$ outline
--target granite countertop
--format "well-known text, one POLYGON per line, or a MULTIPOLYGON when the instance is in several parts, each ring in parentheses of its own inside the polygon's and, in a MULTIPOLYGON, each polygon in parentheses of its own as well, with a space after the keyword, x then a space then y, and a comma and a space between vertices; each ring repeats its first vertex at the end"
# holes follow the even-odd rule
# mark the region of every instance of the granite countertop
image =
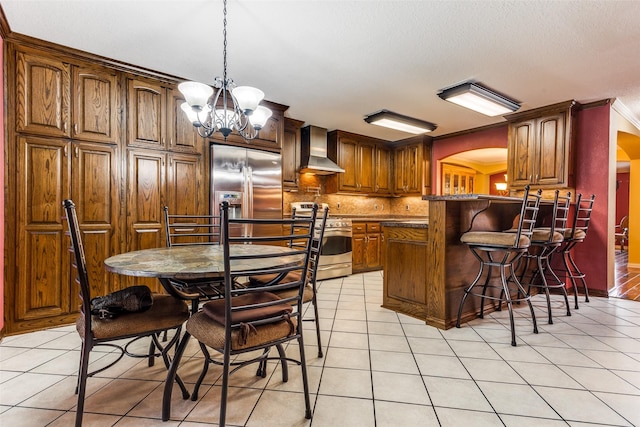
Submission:
POLYGON ((330 217, 341 218, 347 218, 353 221, 412 221, 410 220, 426 221, 429 217, 422 215, 396 215, 390 214, 386 215, 376 214, 351 214, 347 215, 335 214, 330 214, 330 217))
POLYGON ((392 227, 415 228, 428 228, 428 218, 417 220, 416 219, 410 220, 406 219, 386 220, 381 222, 381 226, 386 227, 392 227))

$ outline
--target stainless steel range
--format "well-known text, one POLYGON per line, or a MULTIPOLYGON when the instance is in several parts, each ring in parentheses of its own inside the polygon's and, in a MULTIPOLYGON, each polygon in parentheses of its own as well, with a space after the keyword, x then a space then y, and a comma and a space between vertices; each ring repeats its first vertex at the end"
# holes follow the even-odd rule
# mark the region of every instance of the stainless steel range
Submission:
MULTIPOLYGON (((321 280, 345 276, 352 274, 352 223, 351 219, 334 217, 329 216, 326 223, 316 279, 321 280)), ((297 213, 311 212, 313 206, 313 202, 296 202, 291 204, 291 209, 295 209, 297 213)), ((327 204, 321 204, 319 207, 319 212, 324 210, 327 204)))

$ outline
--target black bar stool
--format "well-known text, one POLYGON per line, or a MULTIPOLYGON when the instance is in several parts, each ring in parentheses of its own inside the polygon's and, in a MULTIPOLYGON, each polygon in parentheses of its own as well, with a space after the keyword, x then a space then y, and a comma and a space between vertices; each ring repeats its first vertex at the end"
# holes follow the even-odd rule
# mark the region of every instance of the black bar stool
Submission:
POLYGON ((522 257, 523 265, 520 277, 521 284, 528 287, 528 293, 533 286, 544 290, 547 302, 548 316, 548 323, 553 324, 551 305, 550 289, 560 289, 564 297, 567 317, 571 315, 565 283, 556 274, 551 267, 549 260, 551 255, 562 245, 567 228, 568 213, 570 208, 571 193, 561 196, 559 190, 555 190, 555 195, 550 226, 534 228, 529 249, 522 257), (530 265, 534 261, 535 265, 530 271, 530 265), (549 283, 552 279, 556 283, 549 283))
POLYGON ((495 300, 499 301, 499 307, 506 301, 509 312, 512 345, 516 347, 515 329, 512 302, 526 301, 530 308, 534 334, 538 332, 534 310, 530 300, 530 296, 523 288, 514 272, 514 266, 529 248, 534 226, 537 218, 541 196, 541 189, 531 195, 529 186, 526 186, 518 220, 518 226, 515 232, 507 233, 500 231, 472 231, 465 233, 461 236, 461 242, 467 244, 473 254, 480 262, 480 269, 476 278, 464 292, 459 308, 456 325, 459 329, 463 307, 468 296, 473 295, 481 298, 481 305, 479 317, 483 319, 484 303, 485 299, 495 300), (500 275, 500 285, 490 285, 492 267, 497 267, 500 275), (485 271, 485 267, 488 267, 481 293, 474 293, 472 289, 478 285, 485 271), (510 282, 516 285, 515 292, 519 295, 513 299, 509 287, 510 282), (487 294, 489 288, 500 289, 499 296, 487 294), (505 273, 509 269, 509 274, 505 273))
POLYGON ((584 290, 585 298, 585 302, 589 302, 588 290, 585 278, 585 274, 578 268, 572 256, 572 249, 579 243, 583 242, 586 238, 595 199, 595 195, 591 195, 590 199, 582 200, 582 194, 578 194, 576 201, 575 215, 573 219, 572 227, 568 229, 564 237, 564 241, 557 253, 562 253, 565 270, 571 282, 575 299, 575 309, 579 309, 578 300, 578 288, 576 279, 580 280, 584 290))

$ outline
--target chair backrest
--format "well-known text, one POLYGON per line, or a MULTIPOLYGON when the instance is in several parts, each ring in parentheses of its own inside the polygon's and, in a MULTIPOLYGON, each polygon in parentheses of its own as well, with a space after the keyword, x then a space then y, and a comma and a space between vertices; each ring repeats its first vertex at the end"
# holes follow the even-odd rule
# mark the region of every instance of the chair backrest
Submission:
POLYGON ((626 237, 628 234, 629 220, 628 216, 624 216, 621 220, 620 225, 621 233, 625 235, 626 237))
MULTIPOLYGON (((329 212, 329 208, 325 207, 323 211, 321 212, 322 216, 318 214, 315 221, 314 230, 312 241, 311 252, 309 261, 310 263, 307 275, 308 279, 307 283, 312 284, 315 290, 315 285, 319 259, 321 253, 324 240, 324 233, 329 212)), ((292 219, 301 218, 307 218, 310 216, 296 213, 295 209, 292 210, 292 219)))
MULTIPOLYGON (((228 202, 223 202, 220 207, 222 240, 224 259, 225 283, 225 319, 232 319, 236 317, 234 313, 251 308, 265 308, 283 303, 297 305, 298 309, 289 315, 299 317, 302 310, 302 298, 308 270, 318 206, 314 207, 310 216, 287 219, 229 219, 228 202), (255 224, 280 226, 283 235, 273 236, 253 236, 235 237, 229 235, 229 226, 234 224, 247 225, 255 224), (300 279, 293 283, 289 282, 284 284, 278 283, 252 287, 235 286, 235 282, 241 282, 243 278, 254 275, 274 274, 283 276, 291 272, 299 272, 300 279), (236 306, 236 297, 279 290, 289 289, 296 286, 299 291, 293 296, 259 304, 236 306), (241 248, 251 245, 261 244, 264 250, 257 254, 249 255, 241 248), (298 243, 293 246, 288 246, 292 238, 298 243), (295 236, 291 232, 285 230, 295 230, 295 236)), ((282 314, 251 322, 254 326, 283 320, 282 314)), ((229 339, 232 328, 243 328, 245 325, 235 324, 225 331, 229 339)))
POLYGON ((167 247, 175 246, 194 245, 208 245, 220 243, 220 217, 213 215, 188 215, 170 214, 167 206, 163 206, 166 241, 167 247))
POLYGON ((531 193, 530 186, 526 185, 518 221, 517 233, 514 245, 515 248, 520 248, 523 243, 521 236, 525 236, 530 241, 533 234, 533 230, 535 226, 538 214, 542 191, 540 188, 536 193, 531 193))
POLYGON ((84 337, 91 337, 91 309, 90 284, 86 264, 85 254, 79 226, 77 216, 75 205, 71 199, 66 199, 63 203, 70 235, 71 246, 68 250, 74 254, 72 263, 72 267, 76 269, 77 274, 74 281, 79 285, 80 293, 80 297, 82 302, 81 311, 85 318, 84 327, 85 325, 84 337))
POLYGON ((568 215, 570 210, 571 196, 571 192, 567 192, 566 195, 560 195, 560 191, 556 189, 554 201, 552 217, 549 236, 548 243, 554 242, 554 233, 557 232, 564 236, 566 231, 568 230, 567 224, 568 220, 568 215))
POLYGON ((595 198, 593 194, 589 199, 583 200, 582 194, 578 194, 576 201, 575 215, 573 221, 570 234, 569 239, 579 239, 581 240, 585 238, 588 230, 591 215, 595 198))

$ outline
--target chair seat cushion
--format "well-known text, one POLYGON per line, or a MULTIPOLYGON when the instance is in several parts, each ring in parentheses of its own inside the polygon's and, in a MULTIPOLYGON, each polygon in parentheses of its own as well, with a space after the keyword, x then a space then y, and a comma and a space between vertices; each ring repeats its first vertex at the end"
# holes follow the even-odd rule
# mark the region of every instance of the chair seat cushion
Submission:
POLYGON ((515 247, 522 248, 527 248, 530 244, 530 239, 522 234, 516 243, 516 233, 482 231, 473 231, 465 233, 461 236, 461 242, 470 245, 474 245, 487 246, 506 249, 515 247))
MULTIPOLYGON (((252 347, 264 345, 281 339, 291 335, 292 327, 294 331, 297 325, 297 317, 291 317, 290 319, 268 324, 255 326, 255 333, 244 334, 242 328, 234 328, 231 333, 231 347, 234 351, 252 347)), ((186 325, 186 330, 200 342, 212 348, 222 352, 224 348, 225 332, 225 327, 212 319, 203 312, 198 312, 191 316, 186 325)))
MULTIPOLYGON (((292 288, 290 289, 286 289, 278 291, 274 291, 273 293, 282 299, 296 297, 298 293, 298 288, 292 288)), ((313 300, 314 293, 312 288, 310 285, 306 285, 304 289, 303 298, 303 303, 309 302, 313 300)), ((295 304, 295 301, 292 301, 292 304, 295 304)))
MULTIPOLYGON (((278 316, 292 312, 292 307, 286 303, 281 303, 245 309, 231 312, 231 324, 246 323, 278 316)), ((233 307, 244 306, 249 306, 259 304, 263 304, 280 301, 278 296, 269 292, 254 292, 248 294, 232 297, 233 307)), ((207 302, 203 306, 203 312, 213 320, 222 325, 226 323, 225 304, 224 298, 207 302)))
MULTIPOLYGON (((103 320, 96 316, 92 316, 91 324, 93 334, 96 339, 109 339, 121 337, 127 337, 171 329, 181 326, 189 317, 189 308, 185 302, 169 295, 157 294, 153 294, 153 304, 149 310, 143 312, 123 314, 116 318, 103 320)), ((84 339, 85 318, 85 314, 81 313, 76 322, 76 328, 82 339, 84 339)))
MULTIPOLYGON (((253 287, 267 285, 279 276, 276 274, 264 274, 266 275, 249 276, 249 285, 253 287)), ((295 270, 287 273, 283 279, 278 282, 281 283, 287 283, 299 281, 301 278, 301 270, 295 270)))

